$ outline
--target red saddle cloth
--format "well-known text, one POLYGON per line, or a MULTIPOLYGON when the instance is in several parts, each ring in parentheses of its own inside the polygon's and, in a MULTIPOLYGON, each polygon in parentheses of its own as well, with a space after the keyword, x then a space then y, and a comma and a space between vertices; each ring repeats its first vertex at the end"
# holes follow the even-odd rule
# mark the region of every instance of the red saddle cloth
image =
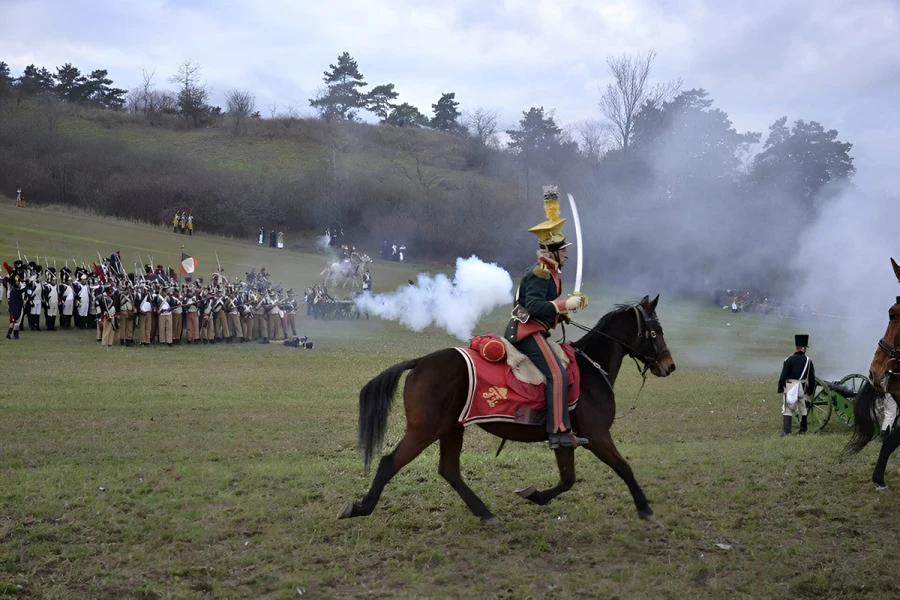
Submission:
MULTIPOLYGON (((459 417, 459 422, 465 426, 478 423, 501 422, 536 425, 546 424, 546 412, 545 384, 528 384, 517 379, 513 374, 511 368, 505 359, 498 362, 491 362, 484 358, 481 351, 471 348, 456 348, 464 358, 469 370, 469 381, 467 401, 459 417)), ((580 374, 572 347, 564 342, 561 347, 570 360, 567 368, 568 390, 568 407, 570 411, 576 407, 580 386, 580 374)), ((502 341, 498 336, 491 336, 502 341)))

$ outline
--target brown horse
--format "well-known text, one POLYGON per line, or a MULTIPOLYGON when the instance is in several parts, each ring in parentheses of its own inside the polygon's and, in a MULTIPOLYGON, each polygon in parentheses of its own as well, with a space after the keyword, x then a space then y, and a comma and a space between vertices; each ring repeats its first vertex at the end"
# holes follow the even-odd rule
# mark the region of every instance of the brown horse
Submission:
MULTIPOLYGON (((458 420, 467 398, 468 372, 464 360, 456 349, 448 348, 388 368, 363 387, 360 393, 359 446, 367 469, 375 452, 381 449, 393 398, 402 374, 411 369, 403 393, 406 421, 406 432, 393 452, 382 458, 369 491, 360 501, 349 503, 338 518, 367 516, 372 513, 385 486, 396 473, 435 441, 440 441, 439 474, 457 491, 473 514, 489 525, 496 524, 496 519, 480 498, 466 485, 459 471, 464 429, 458 420)), ((654 521, 653 512, 629 465, 616 448, 610 433, 616 410, 613 388, 624 357, 629 356, 644 363, 644 370, 664 378, 676 369, 655 310, 660 296, 651 301, 646 295, 639 303, 619 306, 605 316, 579 340, 572 344, 582 376, 579 402, 571 417, 573 428, 590 442, 586 448, 608 465, 624 480, 632 495, 640 517, 654 521)), ((555 449, 561 479, 555 487, 541 491, 528 487, 516 491, 518 495, 542 506, 572 487, 575 481, 574 448, 555 449)), ((545 426, 498 423, 485 423, 478 426, 502 439, 523 442, 547 442, 545 426)))
MULTIPOLYGON (((900 295, 889 311, 889 320, 886 332, 878 343, 874 358, 870 366, 869 380, 863 383, 854 400, 854 429, 853 436, 844 449, 844 454, 855 454, 862 450, 874 437, 879 428, 876 415, 876 406, 879 400, 889 394, 894 395, 895 401, 900 395, 900 295)), ((892 428, 888 435, 884 437, 878 459, 871 478, 879 490, 886 489, 884 477, 888 460, 893 451, 900 447, 900 428, 892 428)), ((895 261, 891 259, 895 274, 900 282, 900 268, 895 261)))

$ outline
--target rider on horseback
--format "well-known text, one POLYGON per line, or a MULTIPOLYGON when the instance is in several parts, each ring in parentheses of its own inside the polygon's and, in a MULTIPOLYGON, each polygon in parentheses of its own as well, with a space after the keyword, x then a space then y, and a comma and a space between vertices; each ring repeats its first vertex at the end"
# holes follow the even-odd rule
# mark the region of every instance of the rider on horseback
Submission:
POLYGON ((546 377, 547 429, 551 448, 572 447, 587 444, 587 439, 577 437, 571 429, 567 403, 567 375, 565 367, 547 342, 551 331, 560 322, 568 319, 567 312, 587 307, 588 297, 579 293, 566 299, 561 299, 561 270, 567 258, 568 246, 562 228, 567 219, 559 217, 558 192, 556 186, 544 186, 544 204, 547 220, 528 230, 537 236, 539 241, 538 261, 524 275, 516 294, 513 316, 505 330, 505 338, 528 357, 546 377))

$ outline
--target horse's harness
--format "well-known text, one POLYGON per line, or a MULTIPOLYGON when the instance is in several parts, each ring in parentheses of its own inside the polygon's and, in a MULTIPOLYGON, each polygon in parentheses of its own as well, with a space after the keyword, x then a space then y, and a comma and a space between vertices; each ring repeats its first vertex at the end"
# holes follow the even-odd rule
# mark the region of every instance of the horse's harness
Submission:
MULTIPOLYGON (((900 346, 893 346, 889 345, 884 337, 878 341, 878 348, 894 360, 900 361, 900 346)), ((900 319, 900 314, 889 314, 889 321, 895 321, 900 319)))
MULTIPOLYGON (((637 304, 631 307, 635 310, 639 340, 644 340, 650 343, 653 353, 653 358, 619 339, 604 332, 583 325, 574 321, 569 321, 572 325, 584 331, 600 335, 618 344, 627 350, 630 357, 634 360, 642 377, 646 378, 646 373, 649 369, 658 364, 661 353, 658 343, 655 325, 660 322, 656 316, 651 317, 641 304, 637 304), (637 364, 639 360, 644 363, 643 369, 637 364)), ((579 348, 573 348, 575 352, 583 356, 598 369, 598 364, 579 348)))
MULTIPOLYGON (((637 400, 647 380, 647 371, 651 369, 653 365, 658 365, 661 354, 658 344, 656 329, 653 325, 659 323, 658 317, 650 316, 640 303, 631 307, 635 310, 638 332, 638 339, 646 341, 651 344, 654 356, 650 357, 644 353, 621 340, 604 332, 591 328, 570 320, 569 323, 581 330, 603 336, 626 349, 629 355, 635 362, 636 367, 642 378, 642 383, 635 398, 637 400), (645 364, 642 370, 639 360, 645 364)), ((573 346, 573 351, 580 355, 600 373, 608 387, 612 390, 612 386, 605 371, 600 364, 587 355, 581 348, 573 346)), ((633 405, 630 410, 632 411, 637 407, 633 405)))

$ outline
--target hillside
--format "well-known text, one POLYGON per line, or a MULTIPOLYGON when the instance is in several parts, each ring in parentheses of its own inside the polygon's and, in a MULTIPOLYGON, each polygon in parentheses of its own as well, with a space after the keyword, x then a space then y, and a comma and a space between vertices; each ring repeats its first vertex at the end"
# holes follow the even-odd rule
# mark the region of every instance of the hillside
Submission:
POLYGON ((61 204, 74 206, 94 213, 154 223, 169 223, 177 210, 191 207, 200 228, 238 238, 251 238, 260 227, 284 231, 290 240, 338 225, 357 243, 380 244, 382 240, 400 241, 419 257, 447 260, 466 251, 494 255, 503 246, 494 234, 498 222, 508 222, 513 235, 525 240, 524 223, 540 216, 536 208, 528 219, 515 209, 521 202, 514 169, 500 161, 493 177, 486 176, 465 138, 430 130, 352 123, 328 123, 313 119, 250 119, 237 133, 225 120, 210 128, 186 129, 176 117, 162 115, 150 121, 140 114, 82 108, 28 97, 21 104, 0 100, 0 192, 12 197, 22 187, 31 205, 61 204))

